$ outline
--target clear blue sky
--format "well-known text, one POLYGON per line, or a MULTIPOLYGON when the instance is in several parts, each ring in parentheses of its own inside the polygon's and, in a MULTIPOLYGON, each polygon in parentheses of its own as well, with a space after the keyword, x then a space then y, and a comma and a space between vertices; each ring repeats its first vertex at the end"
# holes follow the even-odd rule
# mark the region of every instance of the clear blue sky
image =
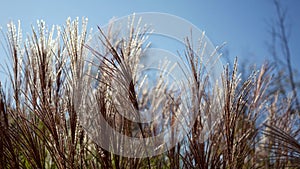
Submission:
MULTIPOLYGON (((119 0, 106 1, 98 0, 93 1, 89 0, 58 1, 56 0, 49 1, 43 0, 29 0, 23 1, 11 0, 1 1, 0 12, 0 26, 5 27, 10 20, 16 21, 20 18, 22 25, 23 33, 30 31, 30 25, 35 24, 37 19, 44 19, 49 26, 53 24, 64 24, 67 17, 89 17, 89 27, 96 27, 96 25, 105 25, 113 17, 119 17, 131 14, 134 12, 161 12, 173 14, 186 19, 201 29, 205 30, 206 34, 216 46, 227 42, 226 49, 227 48, 231 57, 239 56, 241 61, 246 60, 260 64, 262 61, 270 56, 265 42, 270 41, 270 36, 267 32, 268 28, 267 22, 276 16, 275 10, 271 0, 210 0, 191 0, 187 1, 181 0, 153 0, 149 1, 119 0)), ((300 66, 300 22, 299 18, 300 14, 300 0, 281 0, 282 4, 288 8, 288 23, 291 24, 290 29, 291 34, 289 41, 291 47, 293 64, 295 68, 300 66)))

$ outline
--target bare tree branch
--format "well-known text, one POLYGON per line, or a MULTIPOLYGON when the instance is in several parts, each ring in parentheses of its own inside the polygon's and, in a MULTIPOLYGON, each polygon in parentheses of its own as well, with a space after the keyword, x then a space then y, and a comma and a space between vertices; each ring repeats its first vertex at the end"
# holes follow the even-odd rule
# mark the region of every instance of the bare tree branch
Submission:
POLYGON ((286 27, 286 23, 287 13, 287 9, 284 9, 279 2, 279 0, 275 0, 273 1, 276 9, 278 22, 279 29, 277 33, 275 31, 275 34, 278 34, 278 38, 280 39, 282 48, 282 52, 285 57, 288 70, 288 76, 289 80, 292 90, 293 94, 293 98, 295 98, 295 100, 296 108, 299 109, 300 107, 299 100, 297 95, 297 91, 294 78, 293 70, 291 62, 291 54, 289 45, 288 40, 287 32, 286 27))

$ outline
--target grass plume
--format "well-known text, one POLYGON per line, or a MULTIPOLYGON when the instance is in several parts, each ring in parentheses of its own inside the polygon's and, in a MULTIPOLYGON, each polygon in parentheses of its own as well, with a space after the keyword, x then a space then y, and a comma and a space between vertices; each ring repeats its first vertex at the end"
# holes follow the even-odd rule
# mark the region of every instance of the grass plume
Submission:
MULTIPOLYGON (((233 69, 225 65, 219 86, 209 83, 209 74, 205 74, 205 63, 202 63, 203 51, 195 52, 193 45, 187 37, 184 55, 187 62, 187 69, 191 71, 186 86, 190 91, 191 103, 188 108, 195 120, 191 130, 184 133, 184 139, 166 152, 156 156, 145 158, 135 158, 123 157, 112 153, 97 145, 93 136, 86 131, 80 123, 81 114, 83 110, 81 102, 89 104, 97 110, 114 129, 127 136, 138 138, 146 138, 158 135, 162 131, 169 128, 176 122, 177 114, 184 110, 181 97, 184 93, 177 93, 168 87, 168 82, 160 76, 156 80, 154 85, 149 87, 150 83, 146 80, 139 79, 138 68, 143 52, 147 47, 147 37, 145 29, 131 25, 127 37, 120 39, 116 32, 105 32, 99 28, 97 34, 101 50, 88 45, 92 35, 87 29, 87 19, 83 18, 81 24, 78 18, 74 20, 67 19, 65 26, 48 28, 44 21, 39 21, 36 27, 32 26, 32 31, 23 42, 21 26, 10 22, 6 35, 7 52, 11 62, 4 65, 9 76, 7 88, 0 84, 0 168, 184 168, 278 168, 297 168, 299 164, 299 115, 299 110, 290 108, 293 98, 286 98, 278 97, 278 93, 269 91, 269 86, 273 83, 270 66, 264 63, 259 70, 253 71, 246 80, 241 79, 236 58, 233 69), (139 112, 147 109, 152 114, 159 112, 161 116, 160 123, 136 123, 125 118, 122 113, 132 116, 140 120, 139 112), (98 85, 93 89, 95 100, 87 100, 85 93, 92 80, 98 85), (204 118, 211 119, 211 124, 204 123, 204 118), (97 60, 89 60, 90 54, 94 55, 97 60)), ((199 43, 197 48, 204 49, 206 45, 199 43)), ((212 56, 209 61, 214 62, 218 56, 212 56)), ((134 151, 140 151, 139 147, 130 147, 134 151)), ((167 63, 163 63, 160 68, 168 67, 167 63)))

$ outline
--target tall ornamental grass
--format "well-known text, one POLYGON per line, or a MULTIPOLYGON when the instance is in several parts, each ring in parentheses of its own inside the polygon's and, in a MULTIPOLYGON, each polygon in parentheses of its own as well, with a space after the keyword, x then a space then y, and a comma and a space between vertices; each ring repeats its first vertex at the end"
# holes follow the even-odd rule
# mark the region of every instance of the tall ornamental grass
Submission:
POLYGON ((274 86, 272 79, 272 66, 265 64, 258 69, 253 71, 245 80, 241 79, 237 59, 233 68, 224 65, 220 86, 216 89, 208 83, 209 74, 205 74, 203 70, 203 64, 198 64, 202 53, 194 54, 193 45, 186 39, 186 50, 183 56, 187 59, 187 68, 193 72, 187 86, 191 91, 190 95, 192 104, 188 107, 194 114, 198 114, 191 130, 184 133, 184 139, 171 149, 161 155, 145 158, 128 158, 117 155, 103 149, 87 134, 80 122, 80 108, 76 97, 84 97, 78 95, 77 91, 83 91, 92 79, 97 84, 93 91, 96 97, 97 109, 115 130, 132 137, 144 138, 156 135, 175 121, 177 111, 181 111, 182 102, 177 94, 170 90, 162 78, 158 78, 153 88, 144 87, 137 83, 137 67, 142 56, 146 36, 143 31, 138 33, 141 36, 130 36, 140 29, 130 26, 128 37, 121 39, 116 39, 113 32, 105 33, 99 28, 96 34, 99 38, 99 44, 103 50, 99 50, 87 44, 93 35, 87 29, 87 19, 83 18, 81 24, 78 18, 74 20, 67 19, 65 26, 48 28, 44 21, 39 21, 36 26, 32 26, 31 34, 23 35, 20 24, 10 23, 3 34, 5 38, 3 42, 9 60, 1 65, 7 77, 7 82, 0 83, 0 168, 133 168, 239 168, 300 168, 299 111, 291 106, 295 98, 285 98, 279 97, 279 92, 270 92, 269 85, 274 86), (164 124, 155 123, 143 124, 130 121, 121 115, 120 111, 134 112, 147 108, 153 111, 159 111, 163 116, 164 124), (205 129, 202 115, 214 115, 217 111, 219 118, 209 131, 205 129), (88 59, 91 53, 96 57, 97 63, 88 59), (112 92, 114 88, 118 88, 118 92, 112 92), (142 93, 137 93, 137 89, 142 89, 142 93), (97 73, 93 73, 96 67, 97 73))

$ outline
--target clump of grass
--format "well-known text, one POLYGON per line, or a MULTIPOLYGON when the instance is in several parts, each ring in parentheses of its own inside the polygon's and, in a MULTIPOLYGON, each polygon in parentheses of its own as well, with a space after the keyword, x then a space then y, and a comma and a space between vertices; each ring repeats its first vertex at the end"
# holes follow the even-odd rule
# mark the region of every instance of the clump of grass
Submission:
MULTIPOLYGON (((64 27, 55 27, 48 29, 44 21, 39 21, 36 28, 32 27, 32 34, 26 37, 26 41, 22 40, 21 26, 10 23, 6 35, 7 49, 11 63, 6 65, 6 71, 9 76, 9 88, 5 88, 0 84, 0 167, 5 168, 257 168, 261 167, 270 168, 285 167, 296 168, 299 164, 299 128, 297 124, 299 110, 291 109, 292 99, 280 98, 274 93, 268 93, 269 86, 272 82, 270 67, 266 63, 258 71, 254 71, 244 82, 240 77, 236 60, 233 68, 225 67, 221 80, 221 85, 213 87, 209 82, 209 74, 204 73, 205 64, 201 63, 201 52, 196 54, 191 43, 186 39, 186 50, 184 54, 187 62, 187 67, 191 72, 187 86, 190 91, 191 102, 188 109, 195 118, 195 122, 190 131, 186 131, 184 139, 166 152, 156 156, 145 158, 132 158, 119 156, 104 149, 98 145, 93 135, 88 134, 78 119, 82 118, 82 110, 88 113, 89 109, 82 107, 82 102, 95 108, 114 129, 125 135, 140 138, 145 138, 158 135, 162 131, 169 128, 178 120, 176 115, 184 110, 182 97, 183 93, 175 93, 169 87, 163 76, 159 76, 153 87, 149 88, 147 81, 139 84, 138 66, 143 53, 146 40, 145 30, 130 25, 128 37, 121 39, 113 32, 103 32, 100 28, 98 34, 102 51, 88 45, 91 35, 87 30, 87 20, 83 19, 80 27, 78 18, 73 21, 68 19, 64 27), (139 120, 139 112, 146 109, 151 113, 161 113, 160 124, 156 121, 149 123, 135 123, 124 117, 121 113, 128 113, 139 120), (87 97, 88 88, 92 81, 98 84, 93 88, 94 98, 87 97), (95 56, 99 62, 90 62, 90 53, 95 56), (92 72, 96 67, 97 75, 92 72), (203 121, 207 117, 212 121, 203 121), (264 117, 266 122, 261 122, 264 117)), ((132 147, 136 151, 140 151, 139 147, 132 147)), ((120 141, 118 146, 125 142, 120 141)), ((213 63, 216 58, 211 58, 213 63)))

